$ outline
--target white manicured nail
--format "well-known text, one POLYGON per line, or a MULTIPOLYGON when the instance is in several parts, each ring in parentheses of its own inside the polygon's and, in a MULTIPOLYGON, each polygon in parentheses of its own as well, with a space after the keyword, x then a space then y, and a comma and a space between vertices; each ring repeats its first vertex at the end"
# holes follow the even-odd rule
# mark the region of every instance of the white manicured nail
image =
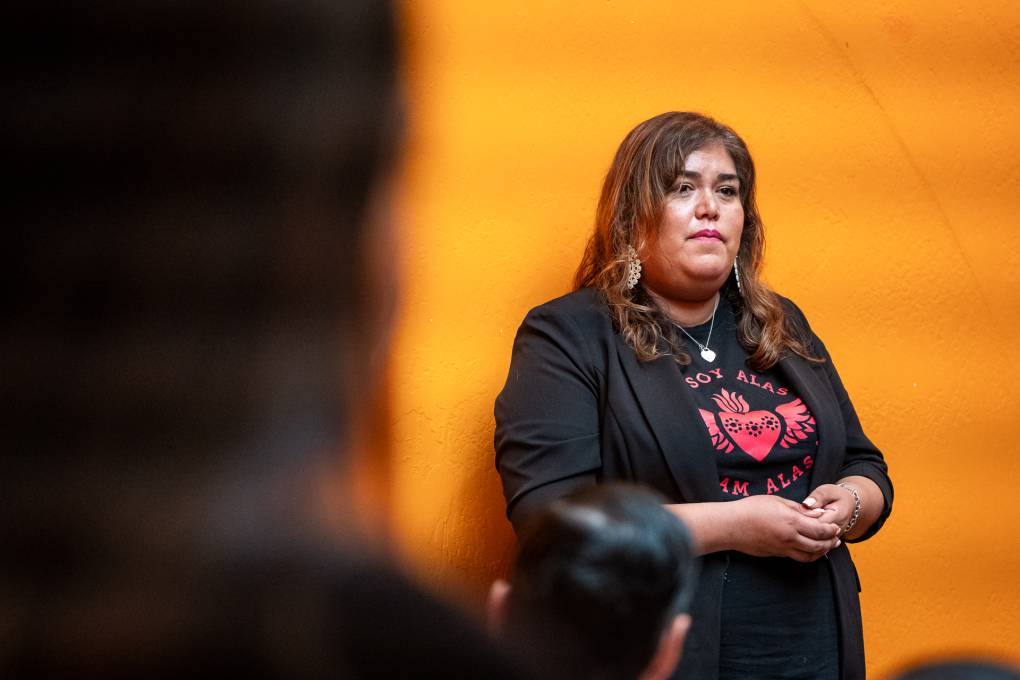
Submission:
POLYGON ((816 506, 817 501, 814 497, 809 497, 802 501, 802 504, 809 508, 814 506, 815 504, 816 506))

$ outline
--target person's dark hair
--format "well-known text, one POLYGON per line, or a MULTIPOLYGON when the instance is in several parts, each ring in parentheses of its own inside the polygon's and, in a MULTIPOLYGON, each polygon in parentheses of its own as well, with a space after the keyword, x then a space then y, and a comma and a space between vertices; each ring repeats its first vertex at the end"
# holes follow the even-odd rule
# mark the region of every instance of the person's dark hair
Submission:
POLYGON ((951 660, 934 661, 914 666, 908 670, 896 675, 892 680, 1020 680, 1020 670, 997 662, 979 659, 959 659, 951 660))
POLYGON ((744 222, 737 260, 741 278, 742 294, 737 291, 732 272, 724 290, 738 312, 738 339, 751 355, 749 361, 755 369, 768 370, 788 351, 817 362, 806 343, 802 331, 786 313, 778 296, 760 279, 765 247, 764 227, 756 204, 756 179, 754 163, 745 141, 730 128, 705 115, 688 112, 667 112, 640 123, 623 139, 603 183, 593 231, 574 277, 574 288, 590 287, 599 291, 608 304, 618 330, 643 362, 668 354, 683 366, 692 361, 675 326, 665 320, 662 312, 641 285, 628 289, 628 246, 640 251, 640 244, 656 240, 667 195, 684 169, 685 158, 696 151, 719 143, 733 159, 738 179, 744 222))
POLYGON ((133 456, 139 442, 173 450, 174 466, 205 458, 204 446, 240 437, 282 399, 297 399, 298 385, 328 399, 329 418, 348 410, 338 401, 340 377, 360 385, 360 375, 337 362, 360 366, 371 347, 356 347, 370 314, 363 283, 366 214, 381 174, 388 171, 396 140, 395 41, 391 6, 371 0, 233 0, 211 3, 152 0, 103 0, 79 5, 22 2, 4 11, 5 48, 15 55, 18 73, 5 87, 0 146, 13 175, 12 212, 3 219, 11 240, 4 246, 3 371, 17 436, 31 442, 35 451, 52 442, 53 455, 76 458, 65 446, 133 456), (280 395, 282 377, 295 389, 280 395))
MULTIPOLYGON (((5 6, 2 32, 7 74, 0 116, 0 148, 9 171, 0 310, 0 373, 4 381, 0 534, 5 636, 0 668, 31 673, 31 663, 112 663, 133 658, 153 660, 189 640, 224 641, 191 621, 235 631, 296 638, 271 614, 321 606, 304 587, 259 594, 225 566, 255 544, 301 533, 308 519, 297 512, 306 491, 294 478, 342 449, 355 387, 363 389, 380 333, 378 319, 394 291, 368 289, 365 267, 376 189, 390 172, 399 137, 396 36, 392 4, 383 0, 225 0, 221 1, 99 0, 85 3, 27 2, 5 6)), ((266 654, 302 656, 306 647, 273 649, 267 642, 266 654)), ((295 662, 304 669, 322 661, 307 655, 295 662)), ((235 650, 220 649, 224 668, 235 650)), ((322 583, 317 574, 300 583, 322 583)))
POLYGON ((523 533, 513 573, 506 620, 507 636, 527 649, 553 677, 635 679, 649 663, 667 626, 677 614, 687 613, 694 588, 695 570, 691 538, 682 523, 662 506, 664 499, 648 489, 620 484, 602 484, 551 504, 523 533))

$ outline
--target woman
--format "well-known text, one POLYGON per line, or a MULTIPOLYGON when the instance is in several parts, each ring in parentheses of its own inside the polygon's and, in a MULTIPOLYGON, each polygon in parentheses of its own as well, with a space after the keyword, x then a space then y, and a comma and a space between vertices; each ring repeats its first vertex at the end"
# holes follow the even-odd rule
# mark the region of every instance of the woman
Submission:
POLYGON ((496 451, 510 518, 518 532, 543 505, 574 490, 606 480, 622 479, 646 484, 667 495, 670 509, 690 527, 703 559, 703 574, 692 610, 693 623, 677 678, 864 678, 858 577, 845 542, 862 540, 876 533, 891 510, 892 488, 881 452, 866 437, 828 354, 796 305, 770 291, 759 278, 765 239, 756 204, 754 165, 744 142, 729 128, 699 114, 670 112, 643 122, 624 139, 604 182, 594 231, 575 277, 576 291, 531 310, 517 334, 508 380, 496 403, 496 451))

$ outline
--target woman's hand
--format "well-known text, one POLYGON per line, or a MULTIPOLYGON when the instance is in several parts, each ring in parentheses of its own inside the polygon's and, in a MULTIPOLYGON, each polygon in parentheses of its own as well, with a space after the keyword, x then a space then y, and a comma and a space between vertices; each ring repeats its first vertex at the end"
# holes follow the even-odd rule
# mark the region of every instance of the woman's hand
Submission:
POLYGON ((856 501, 854 495, 849 489, 833 484, 822 484, 813 491, 802 503, 805 508, 822 511, 821 520, 839 525, 841 534, 853 515, 856 501))
POLYGON ((883 510, 885 503, 881 490, 871 479, 861 476, 848 476, 833 484, 823 484, 816 488, 802 503, 805 508, 823 511, 821 521, 834 522, 843 529, 852 518, 855 507, 855 499, 851 491, 838 484, 845 484, 856 489, 861 500, 861 508, 857 519, 850 531, 842 538, 850 540, 861 537, 877 519, 883 510))
POLYGON ((726 550, 735 550, 756 556, 782 556, 805 562, 815 561, 842 542, 836 537, 840 527, 828 521, 827 512, 820 508, 810 509, 798 503, 775 496, 757 495, 734 501, 670 504, 665 506, 684 522, 693 535, 698 553, 703 554, 726 550))
POLYGON ((737 513, 734 549, 755 556, 776 556, 787 557, 803 562, 810 562, 818 559, 840 544, 838 536, 841 526, 831 521, 825 508, 808 509, 795 502, 775 496, 756 495, 732 502, 737 513))

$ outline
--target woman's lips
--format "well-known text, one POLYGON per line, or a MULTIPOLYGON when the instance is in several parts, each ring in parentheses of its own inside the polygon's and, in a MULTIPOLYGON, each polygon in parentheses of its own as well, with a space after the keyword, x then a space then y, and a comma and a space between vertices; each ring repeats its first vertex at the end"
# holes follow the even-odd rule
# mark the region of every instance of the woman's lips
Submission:
POLYGON ((697 232, 690 238, 716 239, 721 241, 722 239, 721 235, 718 231, 709 229, 705 229, 697 232))

